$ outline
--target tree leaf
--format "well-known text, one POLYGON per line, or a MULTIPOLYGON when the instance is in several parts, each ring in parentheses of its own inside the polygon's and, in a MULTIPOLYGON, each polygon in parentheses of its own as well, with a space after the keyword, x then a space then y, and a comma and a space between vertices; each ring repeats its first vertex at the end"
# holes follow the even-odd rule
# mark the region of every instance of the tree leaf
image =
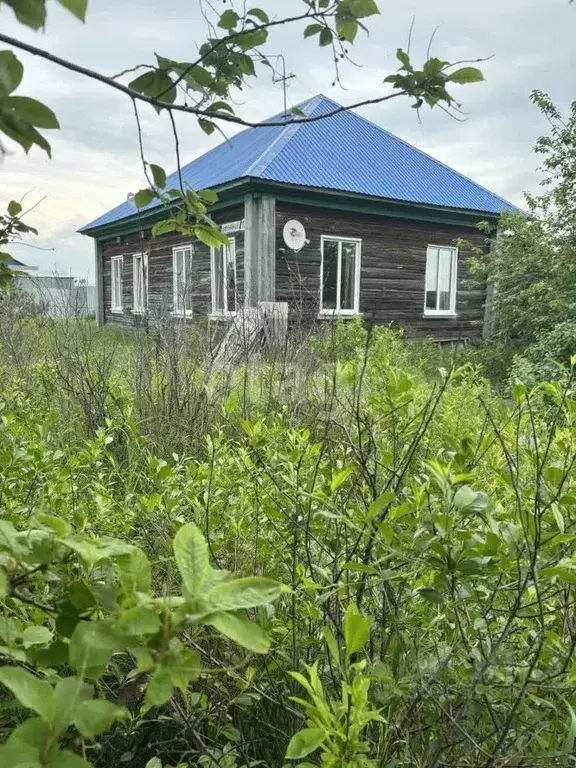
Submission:
POLYGON ((116 719, 120 719, 125 714, 123 709, 104 699, 92 699, 83 702, 76 707, 73 714, 72 722, 81 734, 85 737, 90 739, 108 730, 116 719))
POLYGON ((15 742, 6 744, 0 745, 0 764, 5 768, 43 768, 40 758, 40 749, 21 742, 15 742))
POLYGON ((162 768, 162 764, 161 760, 157 757, 152 757, 147 763, 145 767, 146 768, 162 768))
POLYGON ((340 38, 348 42, 353 43, 357 35, 359 24, 354 18, 336 16, 336 30, 340 38))
POLYGON ((219 27, 228 31, 233 29, 238 23, 240 19, 239 15, 235 11, 231 9, 227 9, 220 17, 218 24, 219 27))
POLYGON ((338 489, 355 471, 355 466, 348 466, 341 469, 335 473, 331 481, 330 487, 332 492, 338 489))
POLYGON ((380 12, 377 4, 375 0, 344 0, 343 4, 355 18, 365 18, 370 16, 379 14, 380 12))
POLYGON ((220 229, 215 226, 211 226, 206 224, 197 224, 194 228, 195 236, 207 245, 211 247, 217 247, 228 244, 228 239, 226 235, 222 233, 220 229))
POLYGON ((330 28, 325 26, 320 33, 319 38, 319 44, 322 48, 331 44, 333 40, 333 34, 330 28))
POLYGON ((12 8, 18 20, 25 25, 33 29, 39 29, 44 26, 46 18, 45 0, 4 0, 4 2, 12 8))
POLYGON ((304 39, 315 35, 321 33, 324 28, 324 26, 318 23, 314 23, 307 26, 304 31, 304 39))
POLYGON ((472 67, 463 67, 449 74, 448 79, 449 80, 458 84, 466 84, 484 81, 484 77, 482 73, 478 68, 472 67))
POLYGON ((18 201, 12 200, 8 203, 7 210, 9 215, 13 217, 17 217, 22 211, 22 206, 18 201))
POLYGON ((251 608, 273 602, 285 590, 284 586, 274 580, 262 577, 245 577, 216 585, 204 596, 210 610, 227 611, 251 608))
POLYGON ((48 645, 52 640, 53 634, 47 627, 41 626, 29 626, 24 632, 22 638, 23 647, 27 649, 37 645, 48 645))
POLYGON ((86 683, 80 678, 71 676, 60 680, 55 687, 53 697, 53 723, 61 727, 68 727, 72 721, 72 717, 76 707, 84 701, 91 699, 94 694, 94 690, 93 686, 86 683))
POLYGON ((190 596, 196 596, 200 594, 202 586, 209 569, 209 562, 208 547, 203 535, 195 524, 189 523, 179 529, 174 539, 173 546, 177 565, 180 572, 185 590, 190 596))
POLYGON ((23 706, 34 711, 47 722, 51 722, 53 714, 53 691, 48 682, 42 680, 23 669, 12 667, 0 668, 0 683, 10 690, 23 706))
POLYGON ((92 768, 94 767, 80 756, 67 750, 56 752, 48 764, 48 768, 92 768))
POLYGON ((346 611, 344 623, 344 634, 346 646, 346 650, 349 656, 358 651, 366 644, 369 639, 372 620, 362 616, 357 613, 355 607, 351 603, 346 611))
POLYGON ((117 634, 114 630, 112 620, 105 619, 103 620, 78 623, 70 639, 69 652, 69 660, 71 665, 86 677, 93 679, 103 673, 113 650, 125 647, 126 640, 117 634))
POLYGON ((72 13, 80 20, 84 22, 85 21, 87 6, 87 0, 58 0, 58 2, 72 13))
POLYGON ((432 588, 422 588, 418 590, 418 594, 424 599, 429 602, 435 604, 441 604, 443 601, 443 596, 436 590, 432 588))
POLYGON ((146 703, 150 706, 161 706, 167 702, 171 698, 174 688, 172 680, 168 670, 160 667, 152 676, 148 685, 146 696, 146 703))
POLYGON ((259 8, 253 8, 248 11, 246 15, 252 15, 256 17, 260 21, 264 24, 268 24, 270 21, 268 14, 263 10, 259 8))
POLYGON ((300 759, 307 756, 323 744, 327 736, 326 730, 319 728, 305 728, 294 735, 290 741, 286 753, 286 759, 300 759))
POLYGON ((209 615, 206 619, 206 623, 210 625, 227 637, 244 647, 256 653, 267 653, 270 647, 270 639, 261 627, 240 614, 232 612, 219 612, 209 615))
POLYGON ((161 622, 157 613, 153 610, 144 606, 137 606, 122 612, 115 624, 115 628, 122 634, 127 634, 137 636, 154 634, 158 632, 161 626, 161 622))
POLYGON ((170 233, 178 230, 178 223, 173 219, 166 219, 168 220, 161 221, 154 224, 152 230, 152 236, 155 237, 159 236, 163 234, 170 233))
POLYGON ((478 513, 483 511, 487 508, 489 500, 487 495, 483 492, 476 492, 468 486, 461 486, 454 496, 454 505, 457 510, 461 512, 472 513, 478 513))
POLYGON ((164 189, 166 186, 166 182, 167 178, 165 170, 161 167, 154 164, 149 165, 153 177, 154 183, 158 188, 164 189))
POLYGON ((562 752, 565 754, 572 754, 574 750, 574 745, 576 738, 576 714, 568 701, 563 697, 561 697, 567 707, 569 715, 568 726, 565 738, 562 747, 562 752))
POLYGON ((7 96, 13 92, 20 84, 23 76, 23 66, 17 57, 10 50, 4 50, 0 52, 0 96, 7 96))
POLYGON ((152 202, 156 197, 156 195, 154 191, 150 189, 142 189, 137 192, 134 197, 134 201, 137 208, 141 209, 144 208, 152 202))

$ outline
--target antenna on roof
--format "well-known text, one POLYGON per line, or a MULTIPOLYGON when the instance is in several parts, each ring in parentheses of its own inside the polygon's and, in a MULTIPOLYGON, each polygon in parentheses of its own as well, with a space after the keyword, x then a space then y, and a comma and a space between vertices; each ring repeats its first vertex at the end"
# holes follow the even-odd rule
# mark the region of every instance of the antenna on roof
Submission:
POLYGON ((280 60, 282 67, 282 76, 278 75, 275 69, 273 67, 273 73, 272 82, 276 84, 281 82, 283 86, 284 112, 283 111, 284 117, 288 117, 287 96, 287 82, 297 76, 293 73, 286 74, 286 63, 283 54, 268 56, 266 58, 276 58, 280 60))

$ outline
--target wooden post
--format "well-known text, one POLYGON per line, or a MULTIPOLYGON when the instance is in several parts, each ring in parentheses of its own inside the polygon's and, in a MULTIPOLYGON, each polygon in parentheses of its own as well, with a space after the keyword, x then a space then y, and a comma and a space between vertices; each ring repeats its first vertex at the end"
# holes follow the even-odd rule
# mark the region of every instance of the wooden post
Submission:
POLYGON ((104 295, 103 272, 103 262, 101 242, 97 239, 94 240, 95 262, 96 301, 96 321, 98 326, 104 326, 104 295))
POLYGON ((245 210, 244 291, 246 307, 257 307, 261 301, 273 302, 275 298, 276 244, 276 213, 275 196, 267 194, 257 195, 252 194, 245 197, 245 210))

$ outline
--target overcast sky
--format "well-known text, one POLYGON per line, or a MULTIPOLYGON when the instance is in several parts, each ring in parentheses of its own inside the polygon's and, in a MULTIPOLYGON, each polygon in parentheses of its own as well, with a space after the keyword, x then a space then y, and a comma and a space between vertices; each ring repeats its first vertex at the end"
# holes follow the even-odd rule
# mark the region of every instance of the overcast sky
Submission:
MULTIPOLYGON (((411 18, 416 18, 411 55, 420 62, 425 55, 430 35, 438 26, 431 53, 451 61, 492 55, 482 66, 487 82, 457 88, 469 117, 460 124, 438 110, 422 112, 421 123, 407 102, 400 100, 363 109, 365 116, 513 202, 522 205, 523 191, 536 191, 540 177, 536 170, 538 160, 531 151, 535 139, 546 130, 546 122, 528 100, 532 88, 546 90, 562 110, 576 97, 576 7, 565 0, 380 0, 381 17, 369 20, 370 36, 360 35, 353 49, 355 64, 342 67, 342 87, 332 87, 334 74, 328 51, 302 39, 302 27, 283 28, 271 36, 265 49, 268 54, 285 53, 288 69, 298 76, 289 83, 288 99, 292 105, 322 92, 344 105, 385 93, 382 78, 396 68, 395 49, 406 44, 411 18)), ((14 146, 0 165, 0 208, 27 193, 27 202, 41 202, 28 219, 41 233, 30 242, 44 250, 19 246, 11 251, 21 260, 48 270, 57 267, 82 277, 92 271, 93 241, 75 233, 79 227, 126 199, 127 193, 145 186, 138 153, 136 128, 130 101, 110 88, 19 51, 26 73, 19 93, 41 99, 56 111, 62 130, 49 132, 53 150, 53 160, 35 147, 28 156, 14 146)), ((17 23, 7 5, 0 5, 0 29, 6 34, 23 39, 60 56, 110 75, 139 63, 151 63, 155 52, 173 59, 191 60, 207 33, 198 0, 89 0, 87 23, 83 26, 53 0, 48 0, 47 31, 34 34, 17 23)), ((264 70, 238 98, 238 114, 260 120, 282 110, 282 90, 264 70)), ((172 135, 167 117, 142 108, 146 158, 172 171, 175 165, 172 135)), ((217 135, 205 137, 191 115, 178 118, 183 163, 188 162, 220 141, 217 135)), ((301 0, 253 0, 272 15, 285 15, 303 7, 301 0)), ((219 9, 231 6, 214 0, 219 9)))

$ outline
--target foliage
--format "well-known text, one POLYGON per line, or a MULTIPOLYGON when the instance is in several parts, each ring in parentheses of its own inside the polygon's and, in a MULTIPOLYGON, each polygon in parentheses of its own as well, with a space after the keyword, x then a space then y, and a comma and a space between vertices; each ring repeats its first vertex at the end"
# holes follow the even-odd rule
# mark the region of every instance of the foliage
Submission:
POLYGON ((487 231, 489 252, 484 248, 476 259, 474 266, 476 274, 494 286, 493 309, 495 320, 495 339, 503 346, 511 360, 514 353, 520 354, 513 367, 516 375, 528 376, 532 382, 556 376, 558 371, 555 361, 567 364, 575 350, 573 329, 576 323, 576 204, 576 102, 572 103, 567 118, 563 117, 544 93, 533 91, 532 100, 550 122, 549 134, 538 138, 534 151, 543 156, 541 169, 546 175, 542 183, 545 191, 540 196, 527 196, 528 216, 520 214, 505 214, 501 217, 497 237, 487 231))
POLYGON ((3 765, 67 765, 198 766, 323 765, 347 768, 376 765, 479 766, 568 765, 573 748, 576 669, 574 611, 576 404, 571 370, 563 383, 541 384, 531 392, 519 384, 501 400, 471 365, 434 371, 419 364, 420 352, 386 328, 363 329, 359 323, 331 328, 284 354, 253 357, 233 368, 213 370, 198 336, 178 347, 178 335, 126 336, 86 324, 8 316, 5 305, 0 330, 0 418, 2 605, 0 609, 3 765))
POLYGON ((37 230, 22 221, 22 207, 21 203, 13 200, 9 202, 6 214, 0 214, 0 292, 8 288, 13 275, 7 263, 11 259, 10 254, 3 250, 10 243, 21 238, 22 234, 29 233, 37 234, 37 230))

